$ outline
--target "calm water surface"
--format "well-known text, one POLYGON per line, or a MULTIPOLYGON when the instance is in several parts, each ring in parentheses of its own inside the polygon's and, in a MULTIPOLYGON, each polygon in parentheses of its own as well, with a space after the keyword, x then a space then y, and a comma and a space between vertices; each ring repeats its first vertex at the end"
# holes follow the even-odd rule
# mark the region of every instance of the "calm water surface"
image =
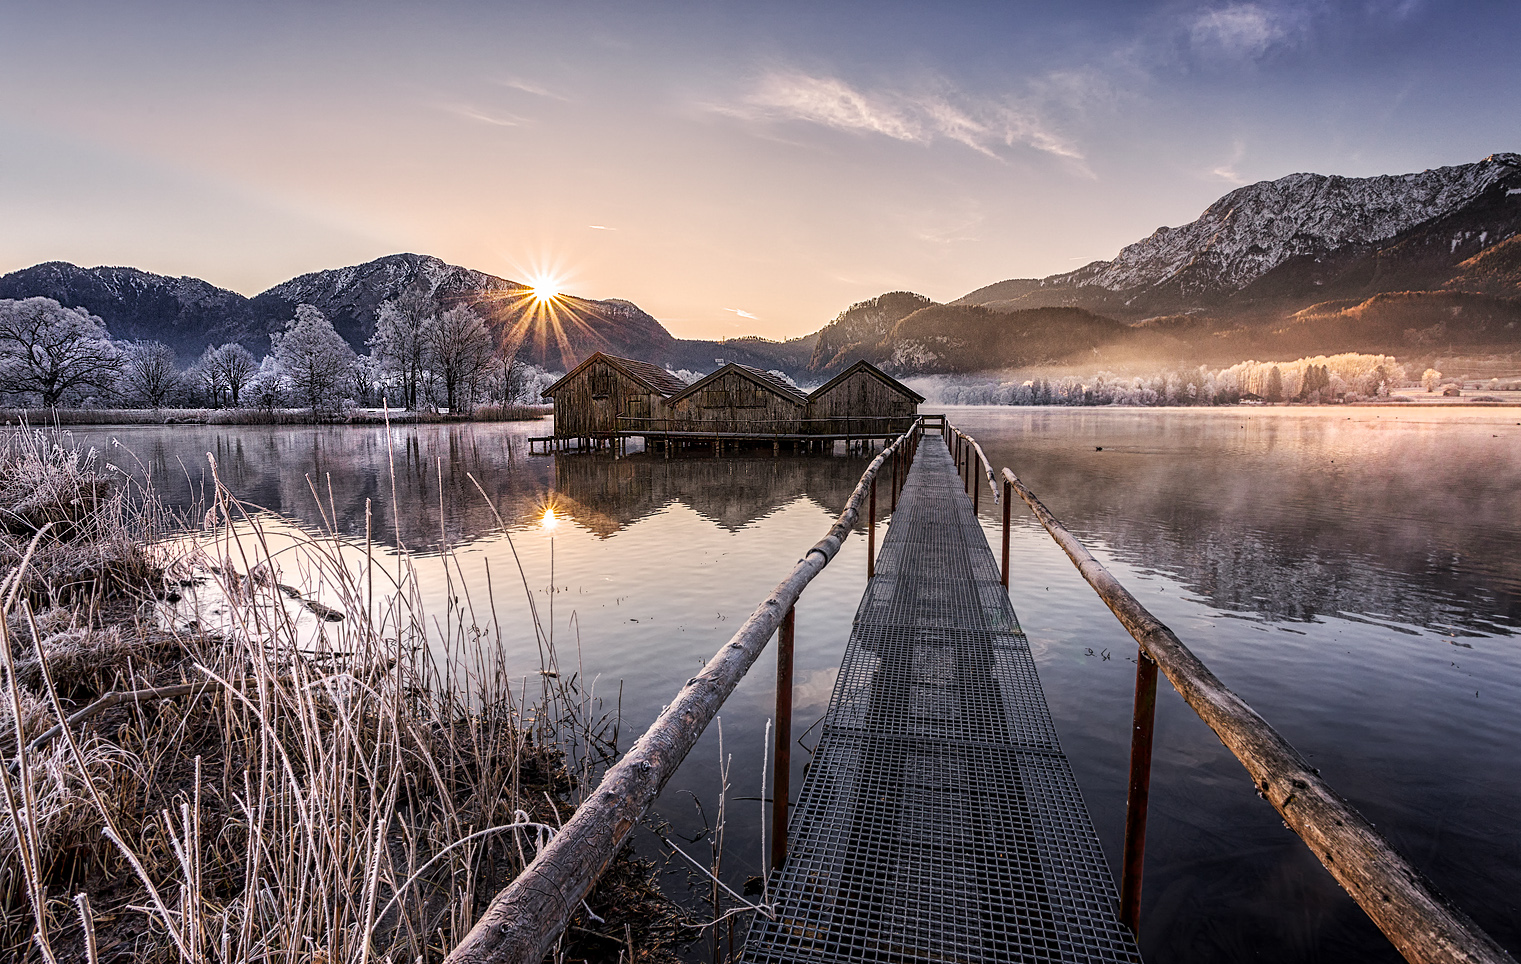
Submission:
MULTIPOLYGON (((1382 409, 1113 410, 952 408, 952 421, 976 435, 995 464, 1011 466, 1113 571, 1451 897, 1514 954, 1521 954, 1521 522, 1521 412, 1382 409)), ((203 494, 208 451, 231 489, 271 512, 271 526, 324 527, 314 487, 340 532, 362 541, 368 499, 376 541, 413 550, 426 598, 440 607, 449 589, 437 551, 442 538, 453 546, 476 608, 494 598, 504 654, 525 677, 537 674, 541 656, 526 623, 530 594, 551 621, 562 667, 579 667, 611 710, 621 710, 626 746, 833 521, 866 463, 858 458, 684 458, 527 455, 526 436, 546 433, 546 423, 395 428, 125 427, 76 433, 92 444, 123 443, 111 457, 186 507, 203 494), (478 480, 508 525, 505 534, 470 479, 478 480), (523 560, 527 588, 512 562, 508 538, 523 560), (564 521, 543 527, 546 506, 564 521)), ((1400 958, 1254 791, 1243 769, 1164 682, 1159 701, 1142 927, 1144 952, 1152 960, 1396 961, 1400 958)), ((1011 597, 1032 645, 1053 715, 1113 866, 1121 843, 1135 646, 1042 530, 1016 505, 1011 597)), ((806 593, 798 613, 796 733, 822 716, 865 577, 864 540, 853 539, 806 593)), ((758 870, 762 743, 774 685, 768 653, 723 708, 722 751, 731 761, 724 877, 738 883, 758 870)), ((660 800, 658 818, 690 840, 714 820, 719 791, 719 727, 712 726, 660 800)), ((996 546, 998 508, 984 497, 983 519, 996 546)), ((684 896, 684 874, 672 865, 669 889, 684 896)), ((794 793, 809 754, 794 753, 794 793)), ((645 853, 659 852, 653 834, 642 830, 645 853)))

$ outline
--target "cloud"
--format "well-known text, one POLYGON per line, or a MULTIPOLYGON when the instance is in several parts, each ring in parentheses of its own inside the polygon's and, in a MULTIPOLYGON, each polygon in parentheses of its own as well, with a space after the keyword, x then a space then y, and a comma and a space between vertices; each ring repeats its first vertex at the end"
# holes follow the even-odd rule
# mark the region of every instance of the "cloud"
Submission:
POLYGON ((759 320, 756 315, 744 310, 735 308, 724 308, 723 310, 733 313, 742 318, 753 320, 759 320))
POLYGON ((1230 159, 1209 170, 1210 175, 1234 186, 1241 186, 1247 183, 1247 179, 1237 172, 1237 167, 1245 156, 1245 147, 1242 141, 1238 140, 1233 143, 1230 159))
POLYGON ((516 127, 524 123, 525 119, 512 115, 493 115, 467 104, 447 104, 441 106, 444 111, 462 119, 494 126, 507 127, 516 127))
POLYGON ((1297 8, 1253 3, 1235 3, 1197 11, 1188 20, 1187 25, 1190 44, 1196 51, 1232 59, 1258 59, 1276 45, 1285 45, 1297 41, 1304 31, 1306 15, 1297 8))
POLYGON ((617 229, 613 227, 602 225, 592 225, 586 226, 591 229, 605 231, 616 231, 617 229))
POLYGON ((536 96, 559 101, 566 101, 570 99, 543 86, 521 78, 509 77, 501 79, 497 82, 506 87, 536 96))
POLYGON ((965 96, 943 84, 939 90, 914 93, 884 89, 860 89, 836 77, 785 71, 768 72, 739 105, 715 108, 721 112, 746 119, 770 122, 804 122, 843 131, 880 135, 899 141, 927 145, 944 138, 992 157, 1002 148, 1024 147, 1079 161, 1083 154, 1032 107, 1010 96, 1000 101, 965 96))

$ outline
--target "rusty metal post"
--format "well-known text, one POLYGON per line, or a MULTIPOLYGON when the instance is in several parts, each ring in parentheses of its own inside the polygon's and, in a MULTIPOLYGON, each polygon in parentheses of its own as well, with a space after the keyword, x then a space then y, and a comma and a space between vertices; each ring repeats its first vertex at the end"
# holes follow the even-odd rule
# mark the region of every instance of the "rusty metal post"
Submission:
POLYGON ((974 516, 979 513, 980 501, 980 480, 978 476, 981 470, 980 460, 975 449, 969 446, 969 483, 972 489, 974 516))
POLYGON ((1158 665, 1143 649, 1138 649, 1134 705, 1129 791, 1127 803, 1121 886, 1120 920, 1139 939, 1139 921, 1156 698, 1158 665))
POLYGON ((868 544, 867 548, 868 552, 867 564, 868 568, 868 578, 874 577, 874 573, 876 514, 876 477, 874 476, 871 484, 869 500, 868 544))
POLYGON ((1010 568, 1010 535, 1011 513, 1010 504, 1012 492, 1010 483, 1004 479, 1002 487, 1002 506, 1003 510, 1002 527, 1001 578, 1002 585, 1007 588, 1009 584, 1010 568))
POLYGON ((892 476, 890 494, 890 511, 896 512, 896 505, 899 488, 900 468, 902 462, 903 448, 894 450, 892 466, 892 476))
POLYGON ((793 657, 795 630, 795 607, 788 610, 778 630, 775 736, 773 790, 773 835, 771 861, 773 872, 785 863, 788 844, 787 833, 790 786, 790 759, 793 688, 793 657))

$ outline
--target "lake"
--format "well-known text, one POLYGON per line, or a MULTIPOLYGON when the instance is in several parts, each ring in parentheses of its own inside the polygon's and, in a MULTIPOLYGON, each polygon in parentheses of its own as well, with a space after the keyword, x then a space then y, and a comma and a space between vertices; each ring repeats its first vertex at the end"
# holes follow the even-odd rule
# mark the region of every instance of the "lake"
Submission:
MULTIPOLYGON (((1114 573, 1474 919, 1514 954, 1521 953, 1521 546, 1521 409, 1413 410, 1392 406, 1360 408, 1103 409, 949 408, 952 422, 977 437, 996 466, 1010 466, 1114 573)), ((832 523, 867 462, 859 457, 703 457, 528 455, 527 436, 547 434, 547 422, 376 427, 116 427, 75 431, 176 505, 191 508, 206 494, 208 451, 229 489, 265 510, 272 532, 333 528, 362 547, 368 500, 371 536, 388 560, 400 544, 411 550, 425 602, 463 591, 481 612, 489 594, 504 660, 536 679, 542 658, 529 624, 529 597, 552 629, 561 671, 582 673, 631 741, 832 523)), ((1396 961, 1400 958, 1254 790, 1243 769, 1163 680, 1159 694, 1141 943, 1152 960, 1396 961)), ((1059 733, 1114 868, 1122 839, 1135 645, 1021 504, 1015 504, 1010 595, 1032 647, 1059 733)), ((811 747, 865 580, 864 539, 854 538, 804 595, 798 613, 794 731, 811 747)), ((775 675, 769 651, 723 708, 721 741, 730 763, 724 877, 737 884, 758 870, 762 752, 775 675)), ((720 727, 712 726, 659 801, 657 818, 689 842, 717 817, 720 727)), ((982 516, 995 547, 1001 510, 984 492, 982 516)), ((685 874, 672 862, 667 889, 686 899, 685 874)), ((808 753, 794 752, 792 786, 800 786, 808 753)), ((640 830, 640 849, 659 853, 653 832, 640 830)), ((706 862, 705 843, 682 844, 706 862)))

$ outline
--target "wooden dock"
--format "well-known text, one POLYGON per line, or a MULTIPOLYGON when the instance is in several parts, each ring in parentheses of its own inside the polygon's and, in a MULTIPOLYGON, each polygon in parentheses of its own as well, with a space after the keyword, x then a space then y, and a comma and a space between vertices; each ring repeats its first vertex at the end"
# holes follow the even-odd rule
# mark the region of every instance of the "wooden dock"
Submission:
POLYGON ((742 958, 752 964, 852 961, 1140 961, 1133 936, 1119 921, 1117 892, 1082 798, 1058 741, 1029 649, 970 501, 940 435, 926 434, 914 460, 858 612, 815 754, 790 822, 788 856, 771 880, 776 919, 755 918, 742 958))

